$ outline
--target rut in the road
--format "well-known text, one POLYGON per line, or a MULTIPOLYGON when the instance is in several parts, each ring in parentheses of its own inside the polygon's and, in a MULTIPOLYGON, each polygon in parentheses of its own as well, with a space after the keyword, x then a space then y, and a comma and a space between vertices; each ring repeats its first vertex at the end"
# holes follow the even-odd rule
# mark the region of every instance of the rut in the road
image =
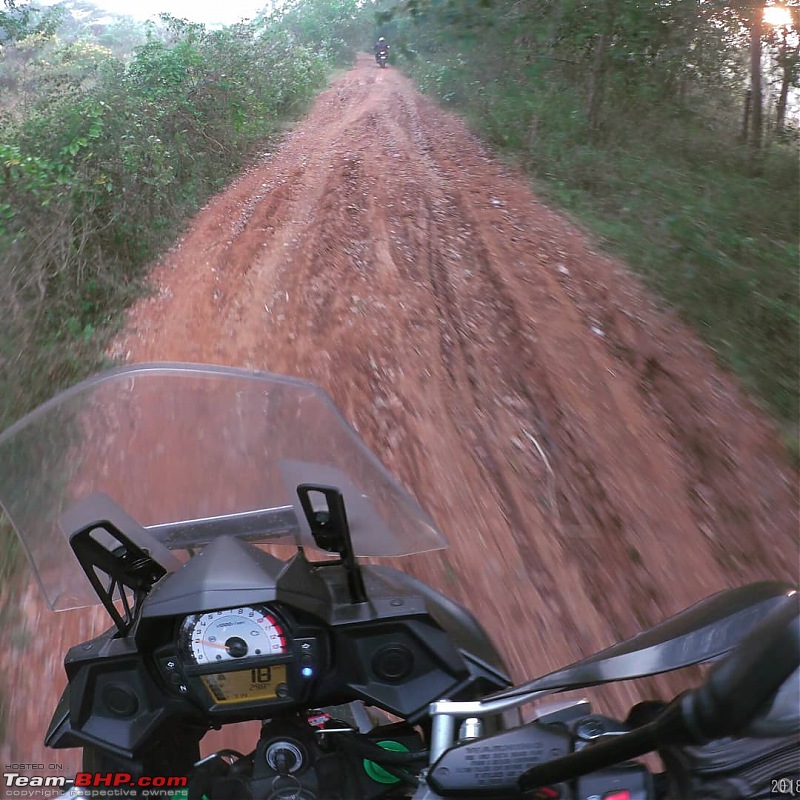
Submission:
MULTIPOLYGON (((767 577, 794 580, 798 553, 795 480, 769 423, 689 331, 657 305, 621 265, 597 253, 579 229, 537 201, 522 177, 490 156, 460 122, 420 96, 396 70, 380 70, 366 57, 322 95, 307 119, 270 153, 200 213, 182 240, 152 273, 158 293, 136 305, 116 352, 131 360, 184 360, 238 365, 311 378, 324 386, 378 455, 427 507, 452 543, 450 552, 406 559, 403 566, 470 606, 501 644, 517 677, 542 672, 634 632, 720 588, 767 577)), ((55 658, 44 669, 28 670, 23 648, 0 653, 3 682, 14 687, 11 730, 16 742, 39 740, 62 681, 55 658)), ((70 617, 53 620, 28 598, 26 626, 60 654, 81 635, 70 617)), ((626 685, 604 696, 620 707, 638 697, 638 688, 626 685)), ((671 692, 679 683, 662 681, 654 687, 671 692)))

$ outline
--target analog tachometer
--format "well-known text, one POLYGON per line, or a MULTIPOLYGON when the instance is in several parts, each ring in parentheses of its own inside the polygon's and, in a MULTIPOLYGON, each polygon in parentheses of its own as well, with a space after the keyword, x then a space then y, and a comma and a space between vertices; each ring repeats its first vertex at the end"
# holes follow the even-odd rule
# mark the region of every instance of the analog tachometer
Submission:
POLYGON ((282 626, 275 616, 264 608, 245 606, 238 608, 210 612, 187 617, 181 625, 181 638, 184 651, 194 664, 203 665, 256 657, 286 654, 286 639, 282 626))

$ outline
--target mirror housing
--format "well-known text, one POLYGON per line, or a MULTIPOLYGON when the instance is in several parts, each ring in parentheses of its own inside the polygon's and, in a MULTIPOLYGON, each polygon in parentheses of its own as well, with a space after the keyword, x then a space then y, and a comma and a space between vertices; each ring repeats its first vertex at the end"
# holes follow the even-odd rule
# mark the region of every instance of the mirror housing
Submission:
POLYGON ((350 599, 353 605, 368 602, 362 575, 355 556, 343 495, 338 487, 313 484, 299 484, 296 491, 316 544, 322 550, 339 555, 347 577, 347 582, 350 599), (314 498, 325 500, 325 508, 314 507, 314 498))

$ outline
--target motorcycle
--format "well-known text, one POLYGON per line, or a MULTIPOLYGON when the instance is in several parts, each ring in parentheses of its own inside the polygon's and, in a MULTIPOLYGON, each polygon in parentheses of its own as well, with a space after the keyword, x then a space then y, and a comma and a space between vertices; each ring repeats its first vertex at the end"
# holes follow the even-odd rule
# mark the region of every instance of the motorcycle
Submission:
POLYGON ((568 800, 655 800, 662 797, 713 797, 712 788, 732 779, 743 793, 719 797, 773 797, 798 791, 800 604, 794 587, 769 581, 721 592, 640 634, 548 675, 514 687, 498 649, 472 614, 430 586, 388 565, 360 561, 430 552, 447 546, 432 519, 372 454, 322 390, 307 381, 231 368, 174 364, 130 365, 86 380, 36 409, 0 435, 0 500, 18 535, 51 610, 102 604, 113 623, 102 635, 71 647, 63 661, 68 682, 44 739, 50 748, 83 748, 83 768, 68 796, 90 796, 101 787, 123 787, 127 796, 165 796, 215 800, 377 800, 381 798, 544 798, 568 800), (545 696, 714 662, 708 682, 667 704, 639 703, 623 722, 594 712, 587 700, 538 703, 545 696), (207 731, 246 721, 260 721, 260 733, 248 753, 226 749, 201 758, 200 744, 207 731), (656 775, 635 758, 658 750, 668 770, 656 775), (534 700, 539 704, 524 722, 520 709, 534 700))
POLYGON ((380 69, 385 69, 387 64, 388 58, 388 50, 380 50, 376 55, 376 60, 378 64, 380 69))

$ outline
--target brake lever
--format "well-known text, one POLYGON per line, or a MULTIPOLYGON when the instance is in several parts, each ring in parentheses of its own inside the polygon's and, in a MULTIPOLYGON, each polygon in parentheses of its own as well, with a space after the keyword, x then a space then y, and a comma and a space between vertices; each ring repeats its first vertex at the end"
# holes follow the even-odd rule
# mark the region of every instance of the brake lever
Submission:
POLYGON ((719 659, 738 646, 750 632, 794 594, 795 590, 788 584, 774 581, 757 583, 717 593, 680 613, 639 634, 569 666, 521 685, 504 690, 475 701, 453 701, 442 699, 429 705, 429 713, 433 720, 431 739, 431 764, 454 743, 455 718, 482 717, 501 713, 550 694, 649 676, 719 659))

